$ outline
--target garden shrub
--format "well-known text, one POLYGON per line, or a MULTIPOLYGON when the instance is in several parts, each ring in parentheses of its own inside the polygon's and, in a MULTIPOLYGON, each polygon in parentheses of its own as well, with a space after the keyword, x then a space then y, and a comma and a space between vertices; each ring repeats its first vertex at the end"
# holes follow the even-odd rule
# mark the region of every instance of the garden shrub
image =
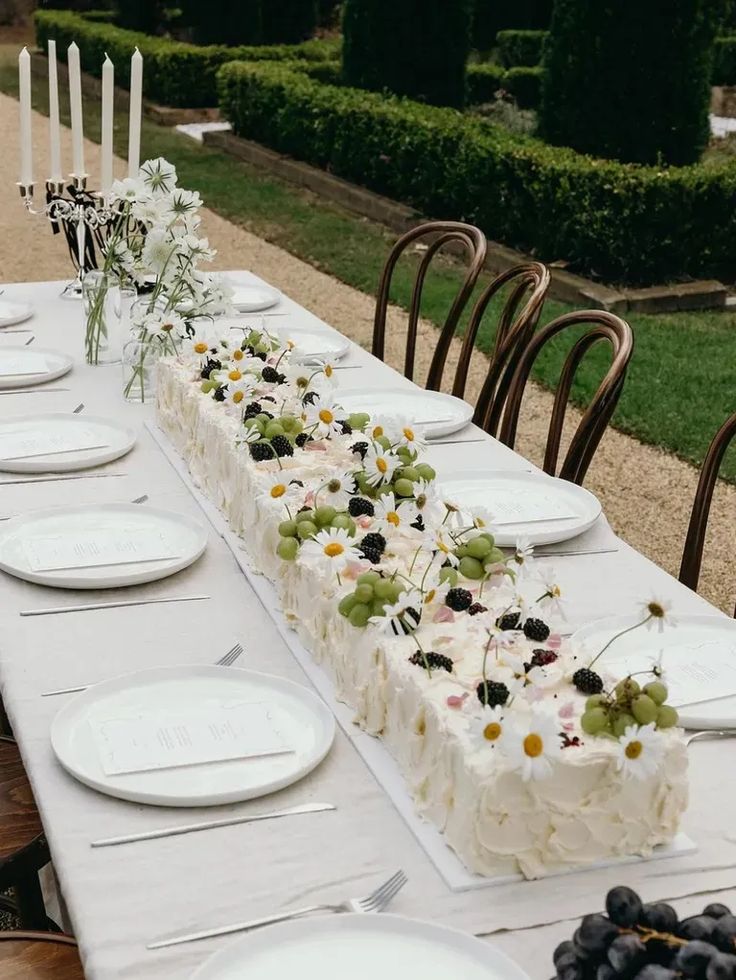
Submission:
POLYGON ((715 85, 726 85, 731 86, 736 85, 736 35, 716 37, 713 53, 713 63, 711 81, 715 85))
POLYGON ((549 32, 541 30, 505 30, 498 33, 496 39, 499 59, 502 65, 508 68, 520 66, 538 66, 542 60, 543 46, 549 32))
POLYGON ((500 0, 475 0, 472 24, 472 44, 474 48, 483 51, 489 50, 495 46, 498 32, 509 29, 534 30, 545 30, 549 27, 552 11, 553 0, 517 0, 513 3, 505 3, 500 0))

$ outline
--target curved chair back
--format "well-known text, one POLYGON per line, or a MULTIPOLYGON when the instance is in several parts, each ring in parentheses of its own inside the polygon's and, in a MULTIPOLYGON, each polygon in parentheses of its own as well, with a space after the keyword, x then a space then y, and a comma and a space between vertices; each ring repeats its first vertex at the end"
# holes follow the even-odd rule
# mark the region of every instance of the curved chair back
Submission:
POLYGON ((500 439, 513 449, 523 394, 534 362, 545 344, 563 331, 585 325, 589 327, 574 343, 565 360, 555 394, 548 431, 543 468, 550 475, 556 474, 565 414, 575 373, 588 350, 599 341, 608 342, 612 352, 612 363, 578 425, 557 476, 581 485, 591 461, 620 397, 634 344, 633 332, 627 322, 608 312, 593 310, 574 312, 558 317, 536 333, 521 354, 511 382, 504 410, 500 439))
POLYGON ((461 222, 437 221, 422 224, 403 235, 392 248, 382 274, 379 286, 374 323, 372 353, 380 359, 384 360, 387 312, 391 285, 398 261, 408 248, 426 239, 430 240, 418 268, 413 288, 409 312, 408 328, 404 366, 404 375, 413 381, 416 350, 416 343, 423 291, 428 271, 434 258, 441 249, 451 242, 459 243, 463 247, 467 260, 467 270, 444 323, 431 362, 426 384, 429 389, 439 390, 448 353, 460 318, 471 295, 486 258, 487 244, 485 236, 478 228, 461 222))
POLYGON ((486 287, 473 308, 460 353, 452 394, 463 398, 469 368, 478 332, 491 302, 504 287, 510 287, 510 291, 502 310, 486 379, 478 397, 473 421, 492 435, 496 435, 510 383, 522 352, 534 334, 550 283, 550 272, 542 263, 533 262, 508 269, 496 278, 486 287))
POLYGON ((685 543, 679 576, 679 580, 693 591, 697 590, 700 575, 705 538, 715 485, 720 467, 726 452, 736 433, 736 413, 725 421, 716 434, 711 443, 702 466, 685 543))
POLYGON ((0 976, 5 980, 64 980, 84 980, 82 965, 78 954, 76 941, 72 937, 58 933, 23 931, 0 932, 0 976))

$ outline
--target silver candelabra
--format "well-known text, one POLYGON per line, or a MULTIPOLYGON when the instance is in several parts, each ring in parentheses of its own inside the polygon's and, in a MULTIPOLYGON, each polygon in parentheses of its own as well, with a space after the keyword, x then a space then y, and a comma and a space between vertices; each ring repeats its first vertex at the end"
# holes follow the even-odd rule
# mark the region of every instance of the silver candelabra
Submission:
POLYGON ((65 286, 61 296, 67 298, 81 298, 84 273, 94 266, 94 258, 87 269, 88 232, 92 233, 92 244, 96 238, 98 246, 102 244, 102 236, 106 227, 118 217, 119 212, 108 204, 103 194, 98 192, 88 193, 86 189, 88 174, 71 175, 74 194, 64 198, 64 181, 47 180, 45 184, 47 201, 42 207, 34 207, 34 184, 18 183, 20 195, 28 214, 45 216, 56 228, 65 232, 67 241, 76 241, 77 276, 65 286))

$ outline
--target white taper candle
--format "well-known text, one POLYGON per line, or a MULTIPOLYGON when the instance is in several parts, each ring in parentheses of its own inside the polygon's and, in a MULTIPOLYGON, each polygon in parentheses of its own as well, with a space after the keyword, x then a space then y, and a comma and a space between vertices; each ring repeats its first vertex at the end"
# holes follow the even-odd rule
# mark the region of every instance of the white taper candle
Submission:
POLYGON ((59 103, 57 65, 56 44, 55 40, 48 40, 49 81, 49 125, 50 147, 50 172, 49 176, 52 181, 59 182, 63 180, 61 165, 59 103))
POLYGON ((20 106, 20 172, 19 179, 21 184, 27 186, 33 182, 32 169, 31 101, 30 54, 25 46, 19 56, 19 84, 20 106))
POLYGON ((141 121, 142 107, 142 91, 143 59, 137 47, 131 59, 130 86, 129 142, 128 147, 128 175, 135 178, 138 174, 140 163, 141 121))
POLYGON ((101 167, 100 188, 101 193, 107 193, 112 185, 113 171, 113 113, 114 91, 114 65, 106 53, 102 68, 102 102, 101 125, 101 167))
POLYGON ((78 176, 86 174, 84 161, 82 100, 81 89, 81 75, 79 49, 74 41, 68 47, 68 65, 72 137, 73 159, 73 173, 78 176))

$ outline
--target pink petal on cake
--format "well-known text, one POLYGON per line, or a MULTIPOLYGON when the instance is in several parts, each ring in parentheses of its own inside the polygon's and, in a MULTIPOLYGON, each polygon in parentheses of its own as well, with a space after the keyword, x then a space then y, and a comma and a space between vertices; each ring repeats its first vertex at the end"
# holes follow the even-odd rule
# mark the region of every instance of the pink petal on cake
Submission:
POLYGON ((451 695, 447 697, 446 702, 448 707, 456 709, 463 707, 465 700, 469 697, 468 692, 466 692, 461 695, 451 695))
POLYGON ((561 647, 562 643, 562 639, 561 635, 556 633, 551 633, 546 642, 546 646, 550 649, 557 650, 561 647))
POLYGON ((448 606, 442 605, 435 613, 433 617, 433 622, 438 623, 455 622, 455 617, 453 612, 448 606))
POLYGON ((574 726, 575 727, 573 722, 566 721, 565 723, 564 721, 562 727, 565 732, 569 732, 574 730, 574 726))
POLYGON ((558 712, 560 718, 573 718, 575 708, 573 702, 569 702, 561 706, 558 712))
POLYGON ((356 523, 362 528, 367 528, 371 526, 372 522, 372 518, 367 515, 363 515, 357 519, 356 523))
POLYGON ((314 491, 309 490, 305 497, 305 506, 312 508, 314 501, 314 491))
POLYGON ((304 447, 305 450, 311 452, 326 452, 327 448, 324 442, 312 441, 314 442, 307 442, 304 447))

